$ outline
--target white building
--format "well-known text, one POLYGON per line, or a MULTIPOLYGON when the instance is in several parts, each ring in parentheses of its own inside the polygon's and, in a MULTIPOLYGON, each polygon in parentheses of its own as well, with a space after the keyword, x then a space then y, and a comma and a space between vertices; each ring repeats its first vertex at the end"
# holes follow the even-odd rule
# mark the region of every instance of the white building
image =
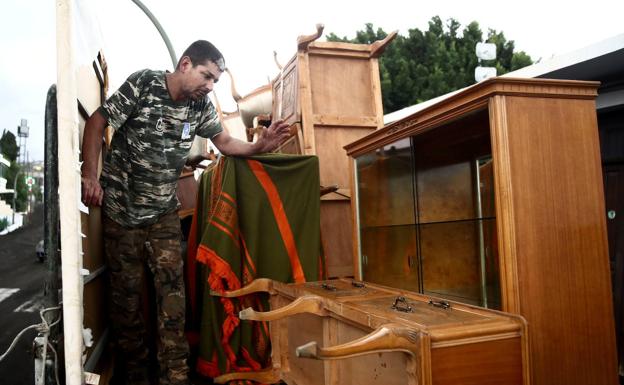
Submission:
POLYGON ((11 163, 0 154, 0 221, 6 221, 8 228, 0 230, 0 236, 21 226, 23 221, 23 218, 21 214, 14 213, 9 204, 5 200, 12 199, 14 191, 13 189, 7 189, 7 183, 6 174, 11 164, 11 163))

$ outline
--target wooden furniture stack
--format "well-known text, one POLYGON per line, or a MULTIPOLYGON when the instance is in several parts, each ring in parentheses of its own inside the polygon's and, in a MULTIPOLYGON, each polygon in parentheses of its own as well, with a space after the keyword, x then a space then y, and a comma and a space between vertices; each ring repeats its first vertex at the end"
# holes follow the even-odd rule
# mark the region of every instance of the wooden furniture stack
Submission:
POLYGON ((283 119, 290 124, 293 136, 281 146, 280 151, 286 153, 317 155, 320 163, 320 178, 322 186, 336 186, 338 191, 322 196, 321 223, 324 249, 329 277, 352 276, 353 272, 351 266, 352 245, 350 241, 352 229, 349 177, 349 161, 342 147, 347 144, 368 134, 383 126, 383 113, 379 75, 378 58, 386 46, 397 34, 392 32, 386 39, 368 45, 336 42, 314 42, 322 34, 323 26, 317 25, 317 34, 299 37, 297 53, 283 68, 279 76, 273 81, 273 119, 283 119))
POLYGON ((309 385, 320 384, 360 385, 379 384, 387 385, 404 384, 414 385, 495 384, 529 384, 528 351, 526 324, 522 317, 462 304, 438 300, 413 293, 349 279, 344 279, 296 284, 285 284, 259 278, 247 287, 240 290, 221 294, 230 297, 261 291, 271 293, 271 312, 256 312, 250 308, 242 310, 239 316, 245 320, 270 321, 272 349, 272 367, 260 372, 231 373, 215 378, 216 383, 249 379, 263 383, 275 383, 282 380, 289 384, 309 385))
POLYGON ((356 278, 522 315, 529 325, 532 384, 617 384, 615 340, 606 231, 605 211, 595 104, 598 83, 539 79, 494 78, 475 85, 344 147, 352 160, 354 223, 354 267, 356 278))

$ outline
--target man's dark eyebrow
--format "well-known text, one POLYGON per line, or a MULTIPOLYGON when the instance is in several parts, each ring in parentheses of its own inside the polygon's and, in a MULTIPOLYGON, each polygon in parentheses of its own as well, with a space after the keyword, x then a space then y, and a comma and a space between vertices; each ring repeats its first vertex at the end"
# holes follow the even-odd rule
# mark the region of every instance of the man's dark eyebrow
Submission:
POLYGON ((203 76, 208 76, 215 80, 215 83, 218 82, 218 79, 216 75, 211 72, 209 72, 211 71, 207 69, 201 72, 205 75, 203 76))

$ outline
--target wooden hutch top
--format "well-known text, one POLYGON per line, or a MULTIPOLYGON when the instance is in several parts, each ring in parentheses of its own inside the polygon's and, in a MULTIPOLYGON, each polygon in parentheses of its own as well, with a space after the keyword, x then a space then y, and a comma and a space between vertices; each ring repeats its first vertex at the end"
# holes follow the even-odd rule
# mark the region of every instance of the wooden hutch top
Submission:
POLYGON ((349 156, 355 157, 382 145, 391 143, 402 137, 418 134, 436 126, 443 122, 447 123, 455 117, 459 117, 476 110, 486 107, 488 103, 488 98, 497 95, 542 97, 582 99, 595 99, 600 82, 544 79, 508 78, 495 77, 471 86, 433 105, 388 125, 365 137, 344 146, 349 156))

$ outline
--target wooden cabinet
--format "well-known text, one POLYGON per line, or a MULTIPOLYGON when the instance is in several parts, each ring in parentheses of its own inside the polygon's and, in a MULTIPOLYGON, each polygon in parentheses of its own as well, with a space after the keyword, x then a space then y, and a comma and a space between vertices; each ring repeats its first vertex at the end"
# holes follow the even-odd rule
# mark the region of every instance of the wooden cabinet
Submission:
POLYGON ((240 312, 240 319, 269 321, 272 346, 272 367, 263 372, 231 373, 214 379, 218 383, 236 380, 251 379, 265 383, 273 383, 282 380, 289 384, 311 385, 316 384, 331 385, 392 385, 407 384, 412 385, 497 384, 514 385, 529 384, 527 325, 522 317, 453 302, 447 302, 402 290, 346 279, 296 284, 283 284, 268 280, 258 280, 240 291, 227 293, 228 297, 258 290, 271 293, 271 312, 262 312, 246 309, 240 312))
POLYGON ((350 202, 350 184, 349 161, 342 147, 347 144, 368 134, 383 126, 383 114, 379 76, 378 57, 396 34, 391 34, 385 39, 369 45, 314 41, 322 34, 322 26, 318 26, 317 34, 299 37, 297 54, 286 64, 278 77, 273 83, 273 119, 283 119, 290 124, 293 136, 281 145, 280 152, 317 155, 319 160, 321 186, 336 186, 338 191, 322 196, 321 215, 322 240, 327 261, 328 276, 352 276, 352 245, 350 241, 352 230, 352 222, 350 202))
POLYGON ((533 384, 616 384, 617 378, 613 315, 608 261, 604 202, 594 100, 598 83, 536 79, 495 78, 482 82, 386 127, 345 147, 352 160, 354 200, 354 266, 356 278, 522 315, 529 322, 532 376, 533 384))

